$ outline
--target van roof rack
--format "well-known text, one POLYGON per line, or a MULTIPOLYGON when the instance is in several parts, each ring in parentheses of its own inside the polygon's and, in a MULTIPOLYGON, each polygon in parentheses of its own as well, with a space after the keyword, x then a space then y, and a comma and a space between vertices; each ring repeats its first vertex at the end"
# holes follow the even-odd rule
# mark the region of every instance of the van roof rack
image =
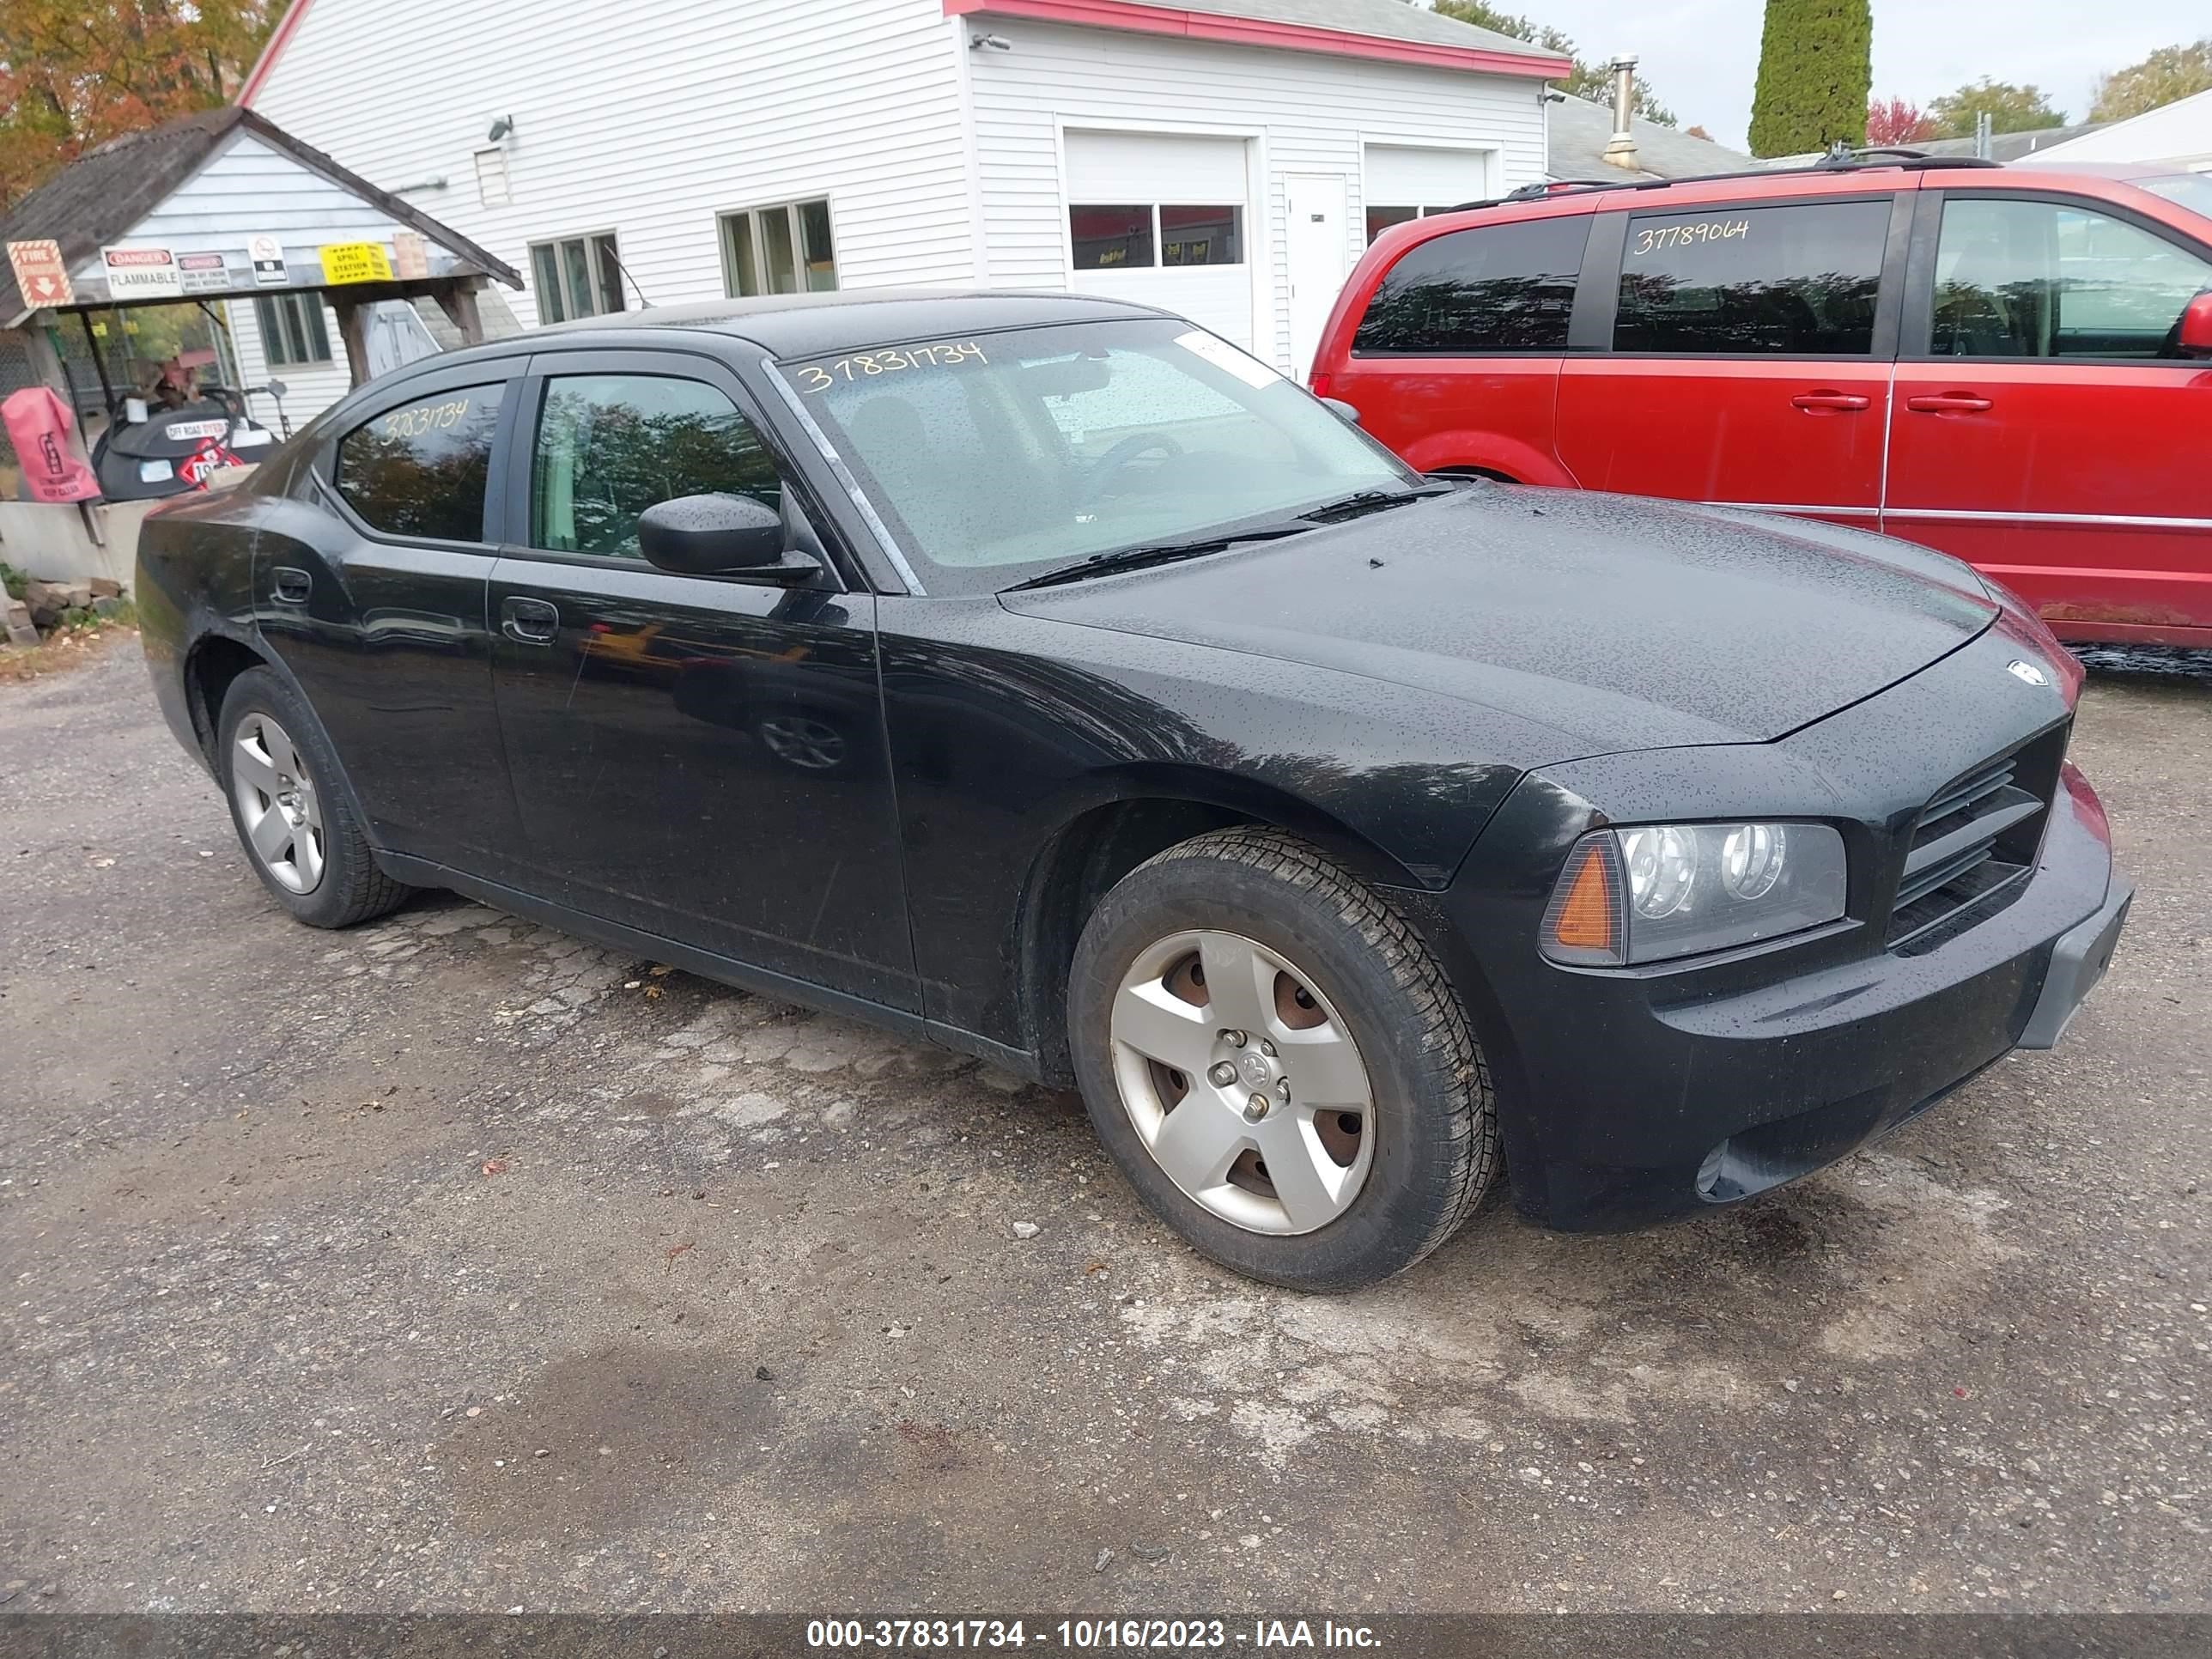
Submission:
POLYGON ((1605 179, 1578 178, 1550 180, 1521 186, 1502 197, 1457 204, 1444 211, 1459 212, 1547 199, 1554 196, 1609 191, 1659 191, 1682 185, 1776 177, 1788 177, 1887 167, 1913 171, 1960 168, 1989 168, 2004 165, 1991 159, 1965 155, 1938 155, 1905 147, 1882 146, 1854 149, 1838 148, 1810 164, 1668 178, 1605 179))

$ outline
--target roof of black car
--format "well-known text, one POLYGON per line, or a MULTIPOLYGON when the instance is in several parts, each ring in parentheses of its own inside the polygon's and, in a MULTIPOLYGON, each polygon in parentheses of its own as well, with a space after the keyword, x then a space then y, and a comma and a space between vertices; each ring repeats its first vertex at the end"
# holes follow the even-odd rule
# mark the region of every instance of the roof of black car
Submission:
POLYGON ((634 343, 640 331, 673 331, 720 333, 752 341, 778 358, 805 356, 883 343, 969 334, 1012 326, 1042 325, 1151 314, 1152 308, 1127 301, 1053 291, 958 290, 887 288, 710 301, 575 319, 501 342, 508 350, 541 342, 546 350, 589 343, 634 343))

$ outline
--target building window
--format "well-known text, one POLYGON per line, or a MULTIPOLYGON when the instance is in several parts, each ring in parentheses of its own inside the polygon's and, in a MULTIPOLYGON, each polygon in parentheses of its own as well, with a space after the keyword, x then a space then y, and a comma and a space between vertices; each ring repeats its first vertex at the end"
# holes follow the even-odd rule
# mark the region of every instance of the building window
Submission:
POLYGON ((623 312, 624 308, 623 273, 612 232, 531 246, 530 252, 541 323, 550 324, 577 318, 623 312))
POLYGON ((474 151, 474 162, 481 205, 488 208, 510 204, 511 196, 507 155, 503 147, 494 145, 474 151))
POLYGON ((1449 205, 1403 206, 1379 205, 1366 209, 1366 226, 1367 241, 1370 244, 1389 227, 1455 210, 1449 205))
POLYGON ((1081 270, 1240 264, 1243 263, 1242 207, 1234 205, 1074 205, 1068 211, 1074 269, 1081 270))
POLYGON ((838 287, 830 205, 826 199, 775 205, 724 215, 720 220, 726 293, 736 298, 774 294, 835 291, 838 287))
POLYGON ((313 293, 289 293, 254 298, 257 323, 267 364, 271 368, 329 363, 333 361, 319 297, 313 293))

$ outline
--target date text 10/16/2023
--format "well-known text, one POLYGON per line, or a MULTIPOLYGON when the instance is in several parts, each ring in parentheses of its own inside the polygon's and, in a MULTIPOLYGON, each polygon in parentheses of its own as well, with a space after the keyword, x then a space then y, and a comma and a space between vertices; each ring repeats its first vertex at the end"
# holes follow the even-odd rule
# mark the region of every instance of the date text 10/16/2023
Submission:
POLYGON ((926 1618, 887 1620, 834 1619, 809 1620, 805 1636, 809 1650, 955 1649, 1016 1650, 1031 1647, 1062 1651, 1220 1650, 1224 1649, 1362 1650, 1380 1647, 1380 1633, 1365 1625, 1340 1623, 1333 1620, 1267 1619, 1232 1621, 1218 1618, 1063 1620, 926 1618))

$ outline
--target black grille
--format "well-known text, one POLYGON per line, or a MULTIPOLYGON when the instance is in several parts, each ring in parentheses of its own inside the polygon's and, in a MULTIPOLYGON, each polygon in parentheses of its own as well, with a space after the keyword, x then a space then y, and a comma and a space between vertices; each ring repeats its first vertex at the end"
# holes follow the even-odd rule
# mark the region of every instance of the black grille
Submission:
POLYGON ((1937 790, 1914 823, 1893 903, 1887 940, 1891 949, 1908 954, 1929 948, 2002 906, 2001 894, 2022 884, 2035 863, 2064 750, 2066 733, 2062 728, 1985 763, 1937 790))

